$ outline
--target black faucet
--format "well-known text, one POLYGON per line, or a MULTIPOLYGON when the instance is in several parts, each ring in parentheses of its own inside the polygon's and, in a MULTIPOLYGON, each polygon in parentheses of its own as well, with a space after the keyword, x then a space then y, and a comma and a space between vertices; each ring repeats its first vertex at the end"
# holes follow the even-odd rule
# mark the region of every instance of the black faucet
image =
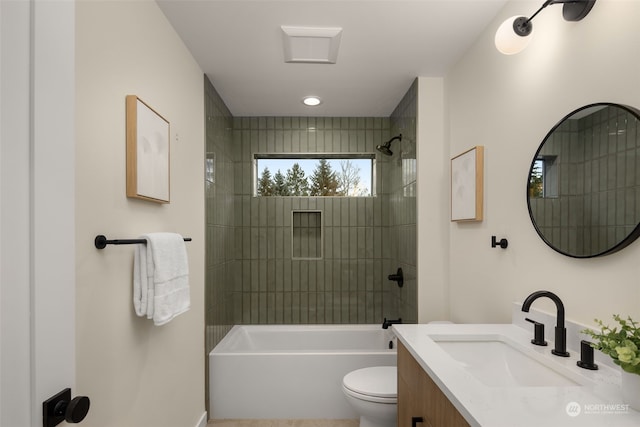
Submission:
POLYGON ((536 291, 528 296, 523 303, 522 308, 522 312, 528 312, 532 303, 537 299, 541 297, 548 297, 556 304, 557 312, 557 324, 555 328, 555 348, 551 350, 552 354, 564 357, 569 357, 570 353, 566 351, 566 339, 565 314, 564 305, 558 296, 551 292, 547 291, 536 291))
POLYGON ((387 329, 393 324, 400 324, 402 323, 402 319, 400 318, 396 320, 387 320, 385 317, 382 326, 383 329, 387 329))

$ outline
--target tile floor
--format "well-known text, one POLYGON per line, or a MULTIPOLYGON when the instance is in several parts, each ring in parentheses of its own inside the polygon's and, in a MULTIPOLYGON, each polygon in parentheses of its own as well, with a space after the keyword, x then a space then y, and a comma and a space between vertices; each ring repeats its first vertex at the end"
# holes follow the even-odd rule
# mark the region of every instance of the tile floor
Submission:
POLYGON ((269 419, 265 420, 245 419, 236 419, 232 420, 210 420, 206 427, 359 427, 359 420, 357 419, 338 420, 332 419, 307 419, 293 420, 289 419, 283 420, 273 420, 269 419))

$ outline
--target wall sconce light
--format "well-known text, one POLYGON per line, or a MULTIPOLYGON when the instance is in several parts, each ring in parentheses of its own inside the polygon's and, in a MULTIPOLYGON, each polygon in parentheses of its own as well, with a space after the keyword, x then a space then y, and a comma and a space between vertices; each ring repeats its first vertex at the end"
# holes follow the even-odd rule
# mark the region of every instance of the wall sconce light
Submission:
POLYGON ((579 21, 586 17, 591 10, 596 0, 546 0, 540 8, 529 18, 522 16, 514 16, 509 18, 502 23, 498 29, 495 36, 495 44, 497 49, 502 53, 506 55, 510 55, 518 53, 525 49, 531 39, 533 28, 531 21, 541 11, 549 5, 558 4, 563 4, 563 18, 567 21, 579 21))

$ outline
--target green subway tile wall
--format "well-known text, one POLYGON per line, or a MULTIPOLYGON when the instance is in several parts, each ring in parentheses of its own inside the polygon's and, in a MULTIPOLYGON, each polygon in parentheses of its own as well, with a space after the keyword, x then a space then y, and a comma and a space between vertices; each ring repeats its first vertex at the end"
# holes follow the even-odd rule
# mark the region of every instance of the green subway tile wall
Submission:
POLYGON ((205 345, 207 353, 219 342, 233 325, 229 297, 234 287, 235 273, 234 269, 236 246, 235 238, 234 173, 232 129, 233 123, 232 115, 210 82, 205 76, 205 100, 206 130, 205 134, 207 159, 212 162, 207 165, 205 178, 206 258, 205 291, 205 312, 206 330, 205 345))
MULTIPOLYGON (((375 153, 375 146, 389 139, 389 118, 250 117, 234 119, 236 211, 236 269, 239 282, 232 294, 234 323, 256 324, 380 323, 394 303, 391 284, 385 275, 396 270, 391 264, 391 254, 385 250, 389 229, 387 185, 378 173, 377 196, 356 198, 338 197, 253 197, 254 153, 375 153), (317 259, 297 259, 292 239, 292 211, 321 211, 323 225, 322 252, 317 259)), ((390 163, 379 155, 377 164, 383 171, 390 163)))
POLYGON ((407 323, 416 323, 418 314, 417 303, 417 219, 416 196, 417 174, 416 139, 417 85, 417 78, 404 97, 391 115, 391 136, 402 134, 402 142, 398 145, 392 145, 394 167, 388 168, 386 179, 390 181, 389 192, 389 244, 393 267, 399 267, 403 269, 404 287, 395 289, 395 307, 399 316, 407 323))

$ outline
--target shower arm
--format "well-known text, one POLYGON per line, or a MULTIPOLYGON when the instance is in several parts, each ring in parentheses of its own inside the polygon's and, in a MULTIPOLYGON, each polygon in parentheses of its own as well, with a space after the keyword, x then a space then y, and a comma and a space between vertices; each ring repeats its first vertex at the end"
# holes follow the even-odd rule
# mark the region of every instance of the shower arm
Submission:
POLYGON ((402 140, 402 134, 399 135, 394 137, 389 140, 385 145, 390 146, 391 143, 395 140, 402 140))
POLYGON ((383 144, 384 147, 389 148, 390 148, 392 142, 396 140, 402 141, 402 134, 399 135, 394 137, 390 139, 390 140, 383 144))

